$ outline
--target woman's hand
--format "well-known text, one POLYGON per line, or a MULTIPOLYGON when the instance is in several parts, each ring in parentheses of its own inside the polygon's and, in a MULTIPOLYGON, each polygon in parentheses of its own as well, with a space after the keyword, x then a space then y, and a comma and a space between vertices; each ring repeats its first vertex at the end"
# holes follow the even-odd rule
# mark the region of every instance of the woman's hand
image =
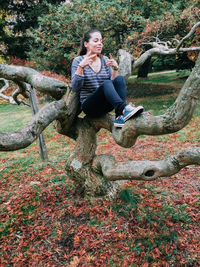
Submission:
POLYGON ((80 67, 83 68, 89 65, 90 64, 92 64, 93 60, 97 55, 96 54, 92 54, 92 56, 90 50, 88 54, 84 56, 84 58, 79 64, 80 67))
POLYGON ((113 59, 111 52, 109 55, 110 59, 107 60, 106 63, 107 66, 111 66, 114 70, 118 70, 118 65, 115 59, 113 59))

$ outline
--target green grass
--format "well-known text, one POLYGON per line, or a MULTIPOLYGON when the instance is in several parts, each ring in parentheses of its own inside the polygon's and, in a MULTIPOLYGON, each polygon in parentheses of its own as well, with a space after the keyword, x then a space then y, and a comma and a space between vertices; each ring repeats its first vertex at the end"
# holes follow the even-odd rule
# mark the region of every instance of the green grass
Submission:
POLYGON ((185 74, 183 77, 180 73, 173 71, 170 72, 152 73, 148 75, 148 78, 139 78, 138 80, 136 76, 130 76, 127 81, 129 84, 134 83, 170 83, 174 82, 172 83, 182 84, 184 83, 186 79, 185 74))
POLYGON ((19 105, 4 104, 0 104, 0 112, 1 116, 0 125, 1 132, 12 132, 17 130, 24 126, 31 118, 32 116, 31 112, 31 108, 23 105, 17 106, 19 105))
POLYGON ((175 96, 167 95, 163 95, 165 96, 161 96, 152 98, 148 97, 142 98, 129 98, 128 101, 129 103, 129 101, 137 105, 141 105, 144 107, 145 111, 149 111, 151 113, 156 116, 157 115, 163 114, 167 108, 168 108, 175 102, 176 98, 175 96))

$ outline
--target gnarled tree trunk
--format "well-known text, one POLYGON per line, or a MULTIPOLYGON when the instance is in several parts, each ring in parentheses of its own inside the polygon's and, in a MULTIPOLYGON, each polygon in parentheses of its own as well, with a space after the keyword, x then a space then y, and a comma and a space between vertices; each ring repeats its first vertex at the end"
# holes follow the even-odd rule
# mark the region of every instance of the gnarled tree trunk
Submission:
POLYGON ((113 195, 125 180, 129 180, 136 179, 149 181, 157 178, 170 176, 178 172, 186 166, 191 164, 200 165, 200 147, 190 147, 161 161, 139 161, 117 162, 112 155, 96 155, 97 142, 96 136, 101 127, 111 132, 116 143, 123 147, 129 147, 133 146, 140 135, 161 135, 176 132, 186 126, 191 119, 200 96, 200 54, 194 68, 179 94, 174 104, 166 110, 165 114, 158 116, 151 116, 145 111, 136 118, 128 120, 122 128, 115 128, 113 124, 114 117, 108 114, 102 118, 94 119, 89 119, 87 116, 83 117, 77 117, 80 112, 79 99, 77 94, 71 91, 67 84, 51 78, 46 77, 34 70, 25 67, 9 66, 0 64, 0 77, 16 82, 21 88, 21 94, 26 95, 26 82, 36 89, 49 94, 58 100, 48 104, 39 111, 26 126, 19 131, 12 133, 0 133, 0 151, 11 151, 24 148, 31 144, 46 127, 53 121, 58 133, 68 136, 77 141, 74 150, 66 162, 66 172, 70 175, 77 185, 77 189, 82 192, 91 196, 113 195))

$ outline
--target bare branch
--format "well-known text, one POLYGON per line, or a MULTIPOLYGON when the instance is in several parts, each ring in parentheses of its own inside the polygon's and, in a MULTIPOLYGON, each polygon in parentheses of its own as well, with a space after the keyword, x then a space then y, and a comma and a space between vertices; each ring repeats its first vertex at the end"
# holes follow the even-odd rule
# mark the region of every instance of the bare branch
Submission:
POLYGON ((182 39, 179 43, 176 49, 177 53, 178 52, 180 48, 184 41, 193 35, 198 27, 200 26, 200 21, 196 23, 192 28, 188 34, 184 37, 182 39))
POLYGON ((0 97, 8 101, 12 104, 17 104, 15 100, 14 101, 13 97, 4 95, 3 92, 7 89, 9 88, 9 81, 5 80, 7 79, 0 78, 0 80, 2 80, 5 84, 0 90, 0 97))
POLYGON ((67 84, 56 79, 49 77, 47 77, 43 75, 31 68, 24 67, 18 66, 12 66, 1 64, 0 65, 0 77, 10 80, 11 80, 17 83, 20 82, 24 82, 29 84, 32 85, 35 89, 47 94, 49 94, 56 99, 60 99, 65 93, 68 86, 67 84))
POLYGON ((157 54, 160 55, 171 55, 175 54, 179 52, 198 51, 200 51, 200 47, 193 47, 185 48, 181 48, 181 46, 185 40, 194 34, 196 28, 200 26, 200 22, 199 22, 195 24, 187 35, 180 41, 176 40, 178 39, 172 39, 175 40, 178 44, 178 46, 174 48, 170 48, 168 47, 169 41, 165 42, 163 42, 156 37, 153 37, 157 40, 155 42, 151 42, 145 43, 152 46, 152 48, 148 50, 144 53, 135 61, 133 65, 133 69, 137 68, 144 64, 145 61, 150 57, 157 54))
POLYGON ((124 147, 130 147, 135 144, 138 136, 142 134, 151 135, 160 135, 175 132, 183 128, 190 120, 193 114, 200 96, 200 56, 199 54, 196 64, 191 73, 180 92, 175 102, 172 106, 168 108, 164 115, 156 116, 149 116, 149 114, 145 112, 141 114, 135 119, 131 119, 125 123, 125 125, 122 129, 118 129, 113 127, 112 133, 115 140, 118 144, 124 147))
POLYGON ((18 95, 22 94, 21 93, 19 88, 15 90, 12 95, 13 97, 13 98, 18 105, 22 104, 26 105, 30 107, 30 105, 26 102, 23 100, 18 98, 18 95))
POLYGON ((30 106, 30 105, 21 99, 18 99, 18 95, 20 94, 24 96, 25 98, 29 98, 28 91, 25 83, 19 82, 15 82, 18 84, 19 88, 15 90, 12 96, 7 96, 3 94, 4 91, 9 88, 9 81, 5 79, 1 78, 0 79, 0 80, 4 81, 5 85, 0 89, 0 97, 1 97, 7 100, 12 104, 16 104, 20 105, 21 103, 25 105, 30 106))
MULTIPOLYGON (((133 69, 137 68, 144 64, 145 61, 150 57, 157 54, 158 55, 172 55, 177 53, 176 48, 168 48, 165 46, 154 43, 151 44, 157 47, 152 48, 148 50, 144 53, 135 61, 133 65, 133 69)), ((191 47, 189 48, 180 48, 179 51, 180 52, 196 51, 200 51, 200 47, 191 47)))
POLYGON ((200 147, 189 147, 188 149, 182 150, 178 153, 163 160, 159 161, 134 161, 120 162, 116 162, 114 157, 110 155, 103 155, 97 156, 94 162, 94 168, 99 171, 102 172, 104 177, 110 181, 121 180, 144 180, 148 181, 156 179, 160 177, 166 177, 171 176, 179 172, 183 168, 189 165, 200 165, 200 147))
POLYGON ((29 98, 29 90, 26 83, 16 81, 16 84, 20 87, 14 91, 12 95, 14 100, 15 100, 15 101, 19 106, 22 102, 25 105, 30 106, 30 105, 21 99, 18 99, 18 95, 20 95, 20 94, 24 96, 25 98, 29 98))

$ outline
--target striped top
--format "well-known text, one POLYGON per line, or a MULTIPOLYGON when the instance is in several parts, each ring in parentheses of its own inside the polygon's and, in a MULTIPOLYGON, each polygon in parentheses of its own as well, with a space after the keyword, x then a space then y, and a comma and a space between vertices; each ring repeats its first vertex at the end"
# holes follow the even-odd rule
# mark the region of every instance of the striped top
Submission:
POLYGON ((79 64, 83 59, 83 56, 79 56, 75 58, 74 59, 72 63, 71 74, 71 86, 73 91, 80 92, 80 101, 82 104, 84 100, 92 93, 106 80, 110 80, 112 76, 112 69, 110 66, 106 66, 106 61, 108 58, 104 56, 100 58, 101 60, 101 68, 99 72, 95 72, 90 66, 86 66, 84 69, 84 75, 79 75, 75 74, 76 71, 79 64))

